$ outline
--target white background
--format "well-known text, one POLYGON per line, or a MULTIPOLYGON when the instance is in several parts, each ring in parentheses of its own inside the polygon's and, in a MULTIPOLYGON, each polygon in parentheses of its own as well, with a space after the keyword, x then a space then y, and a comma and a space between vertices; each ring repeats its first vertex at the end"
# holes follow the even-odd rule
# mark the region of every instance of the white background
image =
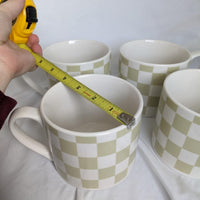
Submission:
MULTIPOLYGON (((101 41, 109 45, 112 51, 112 75, 118 75, 118 67, 119 49, 122 44, 131 40, 144 39, 152 39, 165 40, 179 44, 191 51, 200 50, 200 0, 82 0, 35 0, 38 12, 38 17, 39 21, 34 32, 39 35, 41 44, 43 48, 55 42, 66 40, 81 39, 91 39, 101 41)), ((137 154, 135 165, 130 175, 125 181, 113 188, 101 191, 85 191, 77 190, 68 184, 64 182, 56 172, 52 163, 45 158, 29 150, 14 139, 9 130, 7 121, 0 133, 0 200, 71 200, 75 199, 84 200, 164 200, 172 199, 179 200, 198 200, 200 197, 200 181, 196 180, 176 174, 164 166, 153 154, 150 143, 151 133, 154 119, 143 119, 140 144, 137 154), (144 145, 143 141, 148 145, 144 145)), ((41 96, 25 84, 21 78, 17 78, 10 85, 6 93, 18 100, 17 107, 24 106, 32 106, 39 107, 41 96)), ((28 134, 40 140, 45 142, 44 131, 34 122, 25 120, 22 124, 25 130, 28 130, 28 134)), ((41 84, 46 84, 42 71, 38 69, 37 71, 31 73, 31 77, 36 80, 41 84)), ((191 63, 194 68, 199 66, 200 58, 191 63)))

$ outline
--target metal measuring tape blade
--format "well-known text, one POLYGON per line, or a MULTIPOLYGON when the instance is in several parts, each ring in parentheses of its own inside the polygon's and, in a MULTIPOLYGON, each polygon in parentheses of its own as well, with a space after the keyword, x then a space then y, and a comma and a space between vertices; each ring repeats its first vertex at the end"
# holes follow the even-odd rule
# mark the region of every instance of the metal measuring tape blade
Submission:
POLYGON ((18 44, 19 47, 23 49, 28 50, 34 57, 38 66, 62 83, 74 91, 90 101, 91 102, 103 110, 110 115, 115 119, 129 128, 135 123, 135 119, 134 116, 123 110, 109 101, 98 94, 80 82, 75 79, 67 73, 63 71, 47 60, 41 56, 33 52, 32 51, 27 45, 23 44, 18 44))

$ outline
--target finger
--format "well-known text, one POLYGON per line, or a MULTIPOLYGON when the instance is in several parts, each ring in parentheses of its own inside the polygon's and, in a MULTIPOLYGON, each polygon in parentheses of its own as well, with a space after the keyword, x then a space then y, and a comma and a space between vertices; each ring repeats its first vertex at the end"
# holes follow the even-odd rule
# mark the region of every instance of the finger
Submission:
POLYGON ((36 53, 40 55, 42 55, 42 49, 40 45, 39 44, 39 37, 37 35, 33 34, 31 34, 28 39, 27 45, 36 53))
POLYGON ((0 11, 4 12, 11 20, 14 20, 19 14, 23 8, 24 6, 25 0, 9 0, 5 2, 0 5, 0 11))

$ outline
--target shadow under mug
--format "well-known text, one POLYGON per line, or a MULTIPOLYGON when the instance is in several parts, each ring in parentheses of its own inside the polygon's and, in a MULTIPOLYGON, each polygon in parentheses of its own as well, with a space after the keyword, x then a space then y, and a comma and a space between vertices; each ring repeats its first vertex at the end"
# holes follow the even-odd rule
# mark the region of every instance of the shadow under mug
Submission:
POLYGON ((12 114, 9 120, 9 126, 12 133, 16 139, 27 147, 53 161, 57 171, 65 181, 78 188, 89 189, 105 189, 113 186, 125 179, 131 170, 135 159, 142 112, 143 104, 142 96, 136 87, 124 80, 110 75, 93 75, 85 75, 77 76, 76 79, 117 105, 134 115, 136 122, 129 130, 125 125, 121 125, 119 122, 90 102, 65 86, 61 83, 58 83, 49 89, 42 98, 40 109, 29 107, 22 107, 15 110, 12 114), (44 127, 47 132, 49 143, 49 147, 45 146, 27 135, 16 122, 25 118, 33 119, 38 122, 44 127))
POLYGON ((155 117, 157 109, 162 88, 163 82, 167 75, 175 71, 187 68, 191 60, 199 56, 200 56, 200 51, 190 52, 186 49, 176 44, 165 41, 155 40, 137 40, 135 41, 131 41, 121 46, 120 51, 120 64, 119 66, 120 76, 134 85, 139 89, 142 94, 144 102, 143 116, 148 117, 155 117))
MULTIPOLYGON (((70 40, 68 41, 64 41, 52 44, 44 49, 43 53, 43 57, 49 61, 54 64, 62 70, 72 76, 80 75, 85 74, 110 74, 110 65, 111 51, 109 47, 105 44, 101 42, 93 40, 70 40)), ((25 82, 31 87, 35 90, 42 95, 47 91, 38 84, 26 74, 22 76, 25 82)), ((48 74, 46 74, 50 86, 52 86, 58 82, 55 78, 48 74)))
POLYGON ((200 89, 200 69, 187 69, 175 72, 169 75, 164 82, 163 88, 156 116, 155 125, 153 131, 152 140, 152 144, 155 152, 162 161, 169 167, 176 171, 194 178, 200 178, 200 89))

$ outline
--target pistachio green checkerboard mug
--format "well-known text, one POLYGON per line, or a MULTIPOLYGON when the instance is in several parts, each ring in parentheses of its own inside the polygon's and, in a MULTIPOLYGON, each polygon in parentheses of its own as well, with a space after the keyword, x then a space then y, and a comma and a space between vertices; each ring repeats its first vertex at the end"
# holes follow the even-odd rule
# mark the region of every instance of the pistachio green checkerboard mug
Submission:
POLYGON ((136 87, 124 80, 110 75, 83 75, 75 77, 81 82, 101 95, 135 116, 136 122, 129 130, 125 125, 122 125, 103 111, 59 82, 48 90, 42 99, 40 109, 29 107, 23 107, 18 109, 13 112, 9 121, 9 126, 14 136, 23 144, 29 148, 45 156, 53 161, 57 171, 61 176, 65 180, 72 185, 79 188, 90 189, 102 189, 111 187, 125 179, 131 171, 136 155, 137 143, 140 126, 143 104, 142 96, 136 87), (47 147, 29 137, 16 123, 18 120, 26 118, 35 120, 45 127, 48 133, 49 146, 47 147))
MULTIPOLYGON (((91 40, 70 40, 68 41, 57 42, 46 47, 43 52, 43 56, 62 70, 72 76, 75 76, 85 74, 110 74, 110 68, 111 50, 106 44, 99 41, 91 40)), ((40 86, 26 75, 23 76, 23 77, 27 84, 38 92, 43 95, 46 91, 40 86)), ((58 82, 55 78, 48 74, 47 73, 47 77, 49 82, 49 86, 53 86, 54 84, 58 82)))
POLYGON ((143 115, 147 117, 155 117, 156 112, 162 88, 163 82, 167 75, 173 72, 178 70, 187 68, 191 60, 200 55, 200 51, 190 53, 188 50, 176 44, 165 41, 153 40, 138 40, 134 41, 131 41, 121 46, 120 51, 120 62, 119 67, 120 77, 121 77, 133 84, 139 89, 143 96, 144 104, 143 115))
POLYGON ((154 150, 161 160, 168 166, 174 170, 190 176, 194 178, 200 178, 200 89, 200 69, 186 69, 179 71, 175 72, 169 75, 164 82, 163 88, 162 92, 156 117, 156 120, 153 132, 152 142, 154 150))

